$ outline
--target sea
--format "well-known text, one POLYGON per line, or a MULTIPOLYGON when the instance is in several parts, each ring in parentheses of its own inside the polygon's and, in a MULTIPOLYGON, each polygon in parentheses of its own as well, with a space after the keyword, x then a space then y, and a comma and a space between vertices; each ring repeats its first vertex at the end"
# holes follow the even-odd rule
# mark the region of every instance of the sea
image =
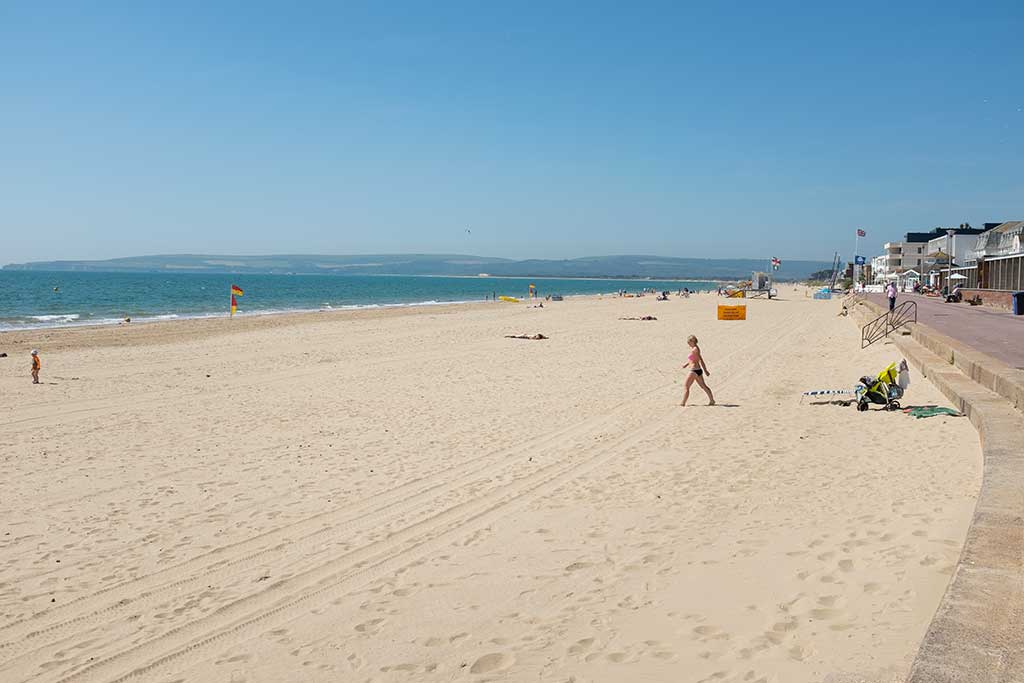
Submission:
POLYGON ((0 270, 0 331, 56 327, 116 324, 130 317, 133 323, 187 318, 226 317, 229 313, 231 284, 239 286, 245 294, 237 299, 238 315, 247 316, 306 311, 433 305, 484 301, 494 296, 527 298, 530 284, 535 284, 541 297, 558 294, 564 296, 610 294, 623 290, 635 292, 645 289, 674 292, 684 288, 694 291, 714 289, 719 285, 703 281, 660 280, 519 278, 509 277, 358 276, 261 274, 124 273, 0 270))

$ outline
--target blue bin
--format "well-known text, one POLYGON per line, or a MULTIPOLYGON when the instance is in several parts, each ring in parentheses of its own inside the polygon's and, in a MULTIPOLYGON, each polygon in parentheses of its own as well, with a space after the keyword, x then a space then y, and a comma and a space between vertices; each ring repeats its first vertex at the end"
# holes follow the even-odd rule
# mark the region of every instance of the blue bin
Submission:
POLYGON ((1014 315, 1024 315, 1024 291, 1019 291, 1011 293, 1012 301, 1012 311, 1014 315))

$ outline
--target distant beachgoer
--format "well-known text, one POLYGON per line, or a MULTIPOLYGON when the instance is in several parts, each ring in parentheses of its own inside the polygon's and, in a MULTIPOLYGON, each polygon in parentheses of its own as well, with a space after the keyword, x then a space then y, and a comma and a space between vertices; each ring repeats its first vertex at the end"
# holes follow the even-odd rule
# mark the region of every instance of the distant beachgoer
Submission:
POLYGON ((31 373, 33 380, 33 384, 39 384, 39 374, 41 367, 41 361, 37 350, 33 349, 31 352, 32 362, 31 373))
POLYGON ((707 368, 698 345, 698 340, 696 336, 690 335, 687 340, 687 344, 691 347, 691 351, 688 357, 688 362, 684 365, 684 369, 689 368, 690 371, 685 381, 683 399, 681 405, 685 406, 688 400, 692 383, 693 384, 695 380, 706 393, 709 399, 709 405, 715 405, 715 400, 712 392, 704 380, 704 376, 711 376, 707 368))
POLYGON ((889 303, 889 310, 892 311, 894 310, 897 296, 897 290, 896 286, 894 282, 890 282, 887 289, 887 295, 889 303))

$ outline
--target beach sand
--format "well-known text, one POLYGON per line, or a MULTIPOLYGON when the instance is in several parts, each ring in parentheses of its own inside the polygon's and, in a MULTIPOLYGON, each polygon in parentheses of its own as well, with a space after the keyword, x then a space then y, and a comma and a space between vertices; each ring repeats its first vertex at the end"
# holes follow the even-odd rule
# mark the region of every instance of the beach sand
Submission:
MULTIPOLYGON (((883 682, 902 681, 958 559, 980 482, 981 458, 977 434, 966 418, 928 418, 799 401, 803 390, 846 387, 901 357, 892 343, 860 349, 858 328, 829 303, 784 286, 781 301, 752 300, 745 323, 715 321, 716 297, 572 299, 540 309, 498 304, 197 321, 0 335, 0 440, 0 681, 588 681, 883 682), (697 386, 686 409, 679 407, 686 335, 698 334, 719 406, 709 408, 697 386), (30 384, 28 349, 41 348, 43 386, 30 384), (550 340, 509 340, 503 335, 540 332, 550 340), (618 317, 656 315, 653 322, 621 321, 618 317)), ((904 405, 946 404, 937 390, 915 373, 904 405)))

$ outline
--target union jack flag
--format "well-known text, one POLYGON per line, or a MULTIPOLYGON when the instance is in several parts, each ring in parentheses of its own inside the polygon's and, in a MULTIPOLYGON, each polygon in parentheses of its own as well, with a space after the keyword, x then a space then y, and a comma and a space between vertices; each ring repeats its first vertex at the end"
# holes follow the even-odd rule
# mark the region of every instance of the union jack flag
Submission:
POLYGON ((866 232, 862 229, 857 229, 856 233, 858 238, 859 237, 866 237, 866 232))
POLYGON ((776 257, 772 257, 771 259, 771 263, 773 270, 778 270, 781 264, 781 260, 776 257))

